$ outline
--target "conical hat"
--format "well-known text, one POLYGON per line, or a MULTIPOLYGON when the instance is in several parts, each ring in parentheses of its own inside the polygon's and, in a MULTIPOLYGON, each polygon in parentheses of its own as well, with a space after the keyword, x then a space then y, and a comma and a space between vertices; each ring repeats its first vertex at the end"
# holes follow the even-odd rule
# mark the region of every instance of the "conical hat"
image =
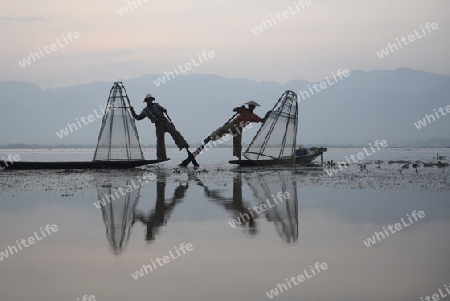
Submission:
POLYGON ((251 106, 260 106, 258 103, 252 100, 247 102, 244 104, 251 106))
POLYGON ((144 102, 146 102, 148 100, 155 100, 155 96, 154 98, 151 94, 147 94, 145 98, 144 97, 144 102))

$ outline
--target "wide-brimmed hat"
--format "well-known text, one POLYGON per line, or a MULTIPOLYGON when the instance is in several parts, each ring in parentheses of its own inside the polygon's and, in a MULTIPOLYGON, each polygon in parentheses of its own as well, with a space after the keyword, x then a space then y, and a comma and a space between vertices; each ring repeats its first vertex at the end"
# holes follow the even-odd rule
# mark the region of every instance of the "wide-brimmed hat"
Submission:
POLYGON ((144 97, 144 102, 149 101, 155 100, 155 96, 154 98, 151 94, 147 94, 145 98, 144 97))
POLYGON ((259 106, 261 106, 255 101, 252 100, 247 102, 244 104, 251 106, 256 106, 254 107, 259 106))

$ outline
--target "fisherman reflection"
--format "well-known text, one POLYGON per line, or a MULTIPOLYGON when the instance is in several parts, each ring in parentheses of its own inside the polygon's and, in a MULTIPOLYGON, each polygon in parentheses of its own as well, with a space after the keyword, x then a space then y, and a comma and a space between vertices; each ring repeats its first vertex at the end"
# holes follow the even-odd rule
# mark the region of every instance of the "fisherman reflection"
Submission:
POLYGON ((180 183, 178 187, 176 188, 172 197, 167 203, 165 198, 166 180, 166 175, 158 175, 156 187, 156 203, 154 209, 146 216, 140 213, 136 214, 136 219, 146 225, 146 236, 145 240, 148 242, 154 241, 161 227, 167 224, 167 222, 175 207, 178 204, 185 198, 185 195, 188 188, 188 182, 184 186, 180 183))
POLYGON ((257 226, 255 219, 257 217, 254 212, 248 209, 251 205, 248 205, 243 202, 242 191, 242 179, 241 174, 236 174, 233 178, 233 195, 232 199, 228 197, 224 197, 220 195, 220 191, 210 189, 206 186, 199 180, 196 181, 200 186, 204 187, 204 193, 207 198, 216 204, 223 206, 226 210, 230 212, 237 221, 239 223, 235 223, 245 228, 247 233, 251 235, 256 235, 258 231, 257 226))

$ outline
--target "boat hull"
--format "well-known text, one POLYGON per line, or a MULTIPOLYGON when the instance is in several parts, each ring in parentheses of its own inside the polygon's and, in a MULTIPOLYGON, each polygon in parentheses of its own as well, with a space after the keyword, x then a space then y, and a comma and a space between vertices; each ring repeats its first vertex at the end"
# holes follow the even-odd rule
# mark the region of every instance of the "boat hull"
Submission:
MULTIPOLYGON (((282 165, 292 165, 292 159, 274 159, 272 160, 232 160, 228 162, 231 164, 235 164, 239 165, 243 167, 261 166, 282 165)), ((323 154, 327 149, 323 149, 311 154, 300 156, 295 156, 295 165, 303 165, 311 163, 315 159, 323 154)))
POLYGON ((295 164, 308 164, 310 163, 318 157, 322 155, 324 153, 322 152, 318 153, 310 154, 307 155, 301 156, 296 156, 295 160, 295 164))
POLYGON ((266 166, 279 165, 292 165, 293 162, 292 159, 285 159, 277 160, 273 159, 275 160, 255 160, 257 161, 249 160, 232 160, 228 162, 231 164, 235 164, 239 165, 243 167, 266 166))
POLYGON ((164 160, 144 160, 122 161, 79 161, 57 162, 27 162, 19 161, 11 163, 8 162, 9 165, 5 167, 2 161, 1 167, 7 170, 20 170, 43 169, 128 169, 137 167, 145 165, 154 164, 166 161, 171 159, 164 160))

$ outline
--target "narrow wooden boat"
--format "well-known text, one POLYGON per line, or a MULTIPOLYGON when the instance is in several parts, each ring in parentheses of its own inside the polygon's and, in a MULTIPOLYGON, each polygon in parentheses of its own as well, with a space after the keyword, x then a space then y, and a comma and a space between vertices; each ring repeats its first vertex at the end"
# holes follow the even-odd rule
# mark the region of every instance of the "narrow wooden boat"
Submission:
POLYGON ((165 160, 128 160, 106 161, 77 161, 55 162, 29 162, 19 161, 11 163, 12 162, 6 162, 9 166, 5 166, 5 161, 0 164, 0 168, 6 170, 28 170, 51 169, 128 169, 146 165, 154 164, 170 160, 169 158, 165 160))
MULTIPOLYGON (((275 165, 292 165, 293 163, 292 158, 282 158, 278 159, 271 159, 249 160, 232 160, 228 162, 231 164, 235 164, 239 165, 243 167, 268 166, 275 165)), ((316 148, 306 149, 302 148, 297 150, 295 158, 295 165, 305 165, 310 163, 317 158, 327 151, 327 148, 316 148)))
POLYGON ((308 164, 310 163, 318 157, 323 155, 323 153, 327 151, 327 148, 320 147, 316 147, 306 148, 301 147, 296 150, 295 164, 308 164))
POLYGON ((241 166, 242 167, 251 167, 262 166, 283 165, 292 165, 292 159, 285 159, 255 160, 250 160, 244 159, 246 160, 230 160, 229 163, 232 164, 236 164, 241 166))

